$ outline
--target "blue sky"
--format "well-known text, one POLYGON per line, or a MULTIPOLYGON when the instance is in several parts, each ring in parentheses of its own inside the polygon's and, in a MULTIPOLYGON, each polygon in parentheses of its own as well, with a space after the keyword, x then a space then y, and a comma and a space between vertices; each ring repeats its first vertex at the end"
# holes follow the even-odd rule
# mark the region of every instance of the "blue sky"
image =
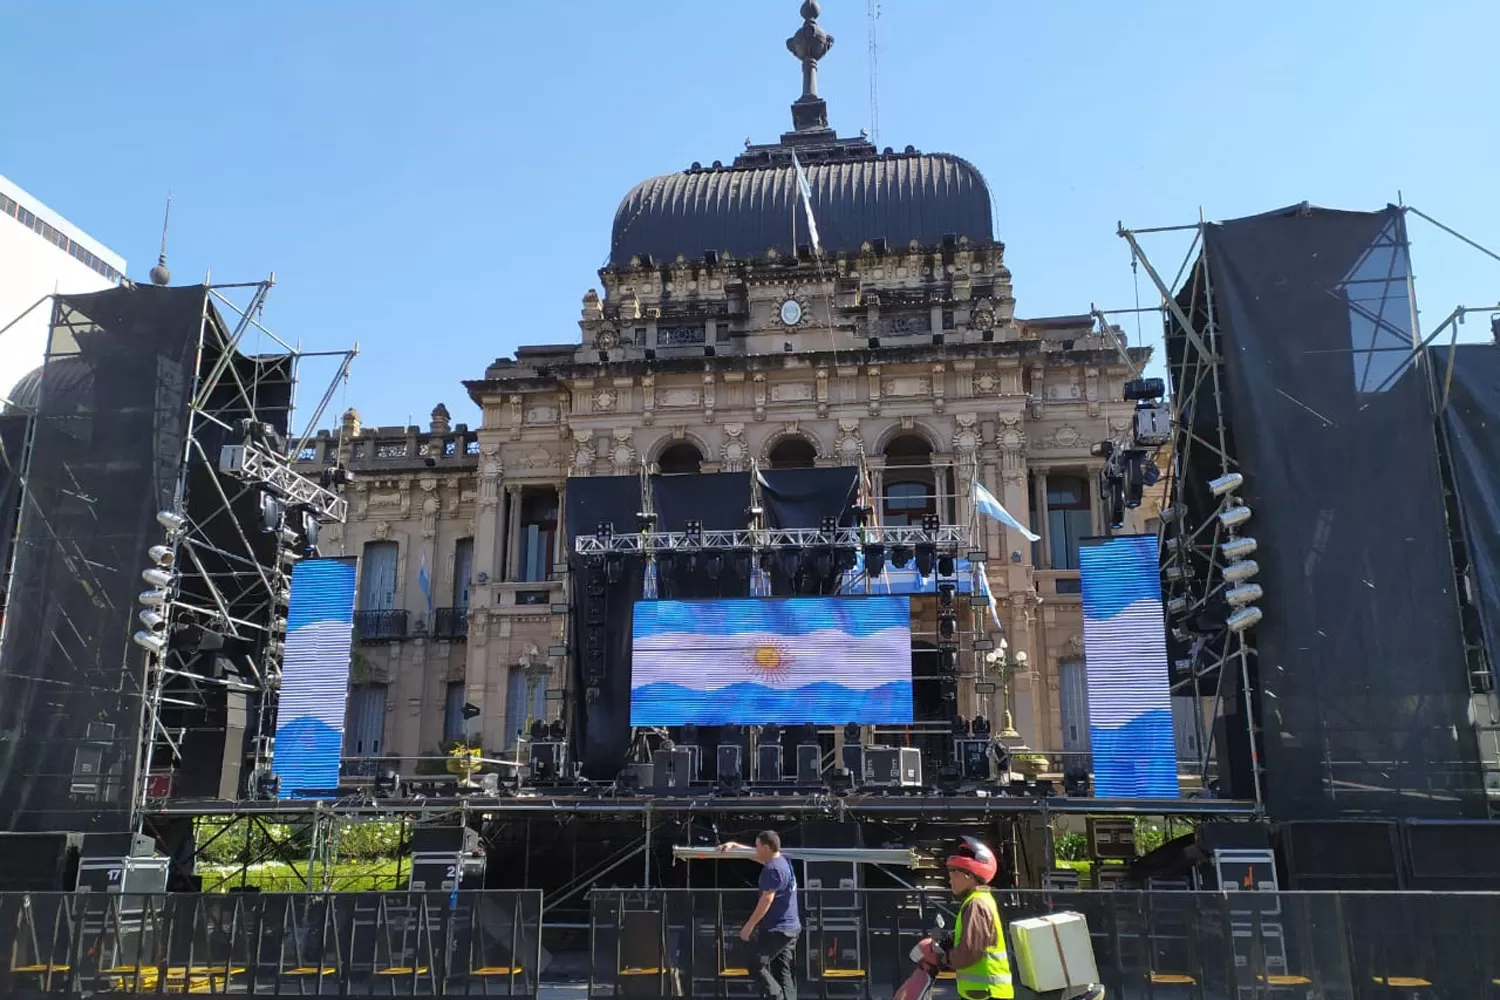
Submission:
MULTIPOLYGON (((798 25, 797 0, 504 2, 130 3, 0 0, 0 170, 129 259, 137 279, 155 262, 164 192, 174 190, 171 263, 177 279, 249 280, 277 272, 266 324, 310 350, 361 344, 347 396, 369 423, 421 422, 439 400, 470 424, 478 417, 459 384, 520 344, 573 340, 583 291, 596 284, 617 202, 641 178, 735 155, 747 137, 767 142, 788 128, 800 72, 782 42, 798 25)), ((1341 208, 1375 209, 1398 197, 1491 246, 1500 245, 1500 135, 1493 127, 1500 89, 1492 51, 1500 20, 1495 0, 1261 0, 1255 3, 951 0, 880 0, 879 144, 960 153, 987 175, 1023 317, 1135 305, 1136 286, 1115 223, 1144 227, 1250 214, 1304 200, 1341 208)), ((1500 265, 1414 219, 1412 233, 1423 326, 1432 327, 1457 304, 1482 305, 1500 296, 1500 265)), ((870 124, 866 0, 826 0, 822 22, 837 41, 820 74, 834 125, 847 135, 870 124)), ((1166 236, 1147 244, 1161 267, 1175 272, 1183 247, 1166 236)), ((1487 337, 1488 323, 1472 319, 1466 337, 1487 337)), ((1141 302, 1155 298, 1142 274, 1141 302)))

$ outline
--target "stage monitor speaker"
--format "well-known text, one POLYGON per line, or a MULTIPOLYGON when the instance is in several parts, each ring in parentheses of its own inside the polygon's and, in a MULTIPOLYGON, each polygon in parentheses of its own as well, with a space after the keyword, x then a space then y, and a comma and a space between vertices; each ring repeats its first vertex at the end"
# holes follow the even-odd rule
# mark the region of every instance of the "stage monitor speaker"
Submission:
POLYGON ((763 745, 757 748, 756 768, 754 780, 759 783, 779 783, 783 781, 783 760, 782 747, 778 745, 763 745))
POLYGON ((464 852, 445 852, 419 853, 414 851, 411 858, 411 873, 409 879, 409 892, 451 892, 484 889, 486 861, 484 854, 464 852))
POLYGON ((822 752, 821 747, 816 744, 799 744, 796 749, 796 779, 798 784, 805 785, 821 784, 822 778, 821 764, 822 752))
POLYGON ((536 782, 556 782, 566 778, 566 744, 562 742, 545 741, 531 743, 530 755, 531 781, 536 782))
POLYGON ((81 833, 0 833, 0 892, 31 892, 69 891, 75 886, 83 839, 81 833))
POLYGON ((1403 825, 1408 889, 1431 891, 1500 891, 1500 820, 1450 823, 1439 821, 1411 821, 1403 825))
POLYGON ((1214 750, 1218 773, 1218 789, 1220 797, 1248 801, 1254 798, 1253 766, 1249 733, 1242 713, 1226 711, 1213 721, 1214 750))
POLYGON ((1287 888, 1296 891, 1393 891, 1402 889, 1396 824, 1388 821, 1301 821, 1282 824, 1279 841, 1287 875, 1287 888))
POLYGON ((678 746, 673 748, 669 756, 670 768, 667 780, 668 788, 673 791, 688 791, 697 780, 699 771, 700 748, 696 746, 678 746))
POLYGON ((717 748, 717 779, 722 784, 732 784, 742 782, 744 777, 742 770, 742 748, 736 744, 720 744, 717 748))
POLYGON ((471 853, 478 851, 480 838, 479 832, 467 826, 455 825, 428 825, 414 827, 411 832, 409 848, 412 854, 448 854, 471 853))
POLYGON ((848 770, 857 782, 861 781, 865 771, 866 748, 863 744, 845 743, 842 748, 841 758, 844 768, 848 770))
POLYGON ((992 776, 991 766, 990 743, 989 739, 962 738, 955 740, 955 756, 964 780, 982 782, 991 780, 992 776))
POLYGON ((866 766, 864 774, 864 783, 871 787, 894 788, 920 788, 923 784, 921 755, 919 749, 904 747, 867 747, 865 755, 866 766))
POLYGON ((226 723, 221 727, 187 730, 182 737, 182 761, 175 779, 176 794, 183 798, 202 798, 233 802, 242 797, 241 777, 245 750, 244 746, 248 712, 246 694, 239 691, 224 691, 223 717, 226 723))

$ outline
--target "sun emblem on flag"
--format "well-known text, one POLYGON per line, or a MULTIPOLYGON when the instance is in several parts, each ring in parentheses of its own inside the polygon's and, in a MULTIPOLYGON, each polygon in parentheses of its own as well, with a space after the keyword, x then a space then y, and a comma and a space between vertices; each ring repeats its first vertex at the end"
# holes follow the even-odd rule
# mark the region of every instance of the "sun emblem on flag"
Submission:
POLYGON ((750 669, 763 681, 776 681, 784 678, 789 674, 791 665, 791 655, 788 649, 776 641, 763 639, 750 648, 750 669))

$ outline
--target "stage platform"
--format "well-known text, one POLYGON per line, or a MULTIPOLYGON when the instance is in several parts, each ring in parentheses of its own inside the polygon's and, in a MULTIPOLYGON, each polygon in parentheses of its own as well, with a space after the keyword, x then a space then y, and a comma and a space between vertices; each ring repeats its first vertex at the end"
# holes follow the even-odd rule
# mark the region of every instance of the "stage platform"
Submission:
POLYGON ((1117 815, 1252 818, 1257 812, 1252 801, 1199 798, 1159 799, 1105 799, 1086 797, 1031 797, 1006 795, 826 794, 723 794, 705 790, 702 794, 621 796, 572 792, 523 792, 510 796, 458 796, 381 799, 365 796, 337 799, 237 800, 179 799, 148 807, 147 814, 164 817, 231 816, 283 816, 331 814, 349 817, 383 817, 442 813, 583 815, 621 817, 705 814, 766 815, 819 815, 996 818, 1021 815, 1117 815))

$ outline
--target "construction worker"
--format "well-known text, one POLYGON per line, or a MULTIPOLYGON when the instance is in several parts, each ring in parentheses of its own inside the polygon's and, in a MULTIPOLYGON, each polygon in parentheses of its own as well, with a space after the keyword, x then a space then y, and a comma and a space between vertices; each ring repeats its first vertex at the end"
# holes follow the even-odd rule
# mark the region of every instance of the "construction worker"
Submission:
POLYGON ((961 838, 954 852, 946 861, 950 889, 960 902, 960 910, 952 931, 952 940, 944 958, 944 965, 954 972, 958 995, 966 1000, 1011 999, 1016 996, 1000 913, 989 886, 999 868, 994 854, 982 841, 966 836, 961 838))

